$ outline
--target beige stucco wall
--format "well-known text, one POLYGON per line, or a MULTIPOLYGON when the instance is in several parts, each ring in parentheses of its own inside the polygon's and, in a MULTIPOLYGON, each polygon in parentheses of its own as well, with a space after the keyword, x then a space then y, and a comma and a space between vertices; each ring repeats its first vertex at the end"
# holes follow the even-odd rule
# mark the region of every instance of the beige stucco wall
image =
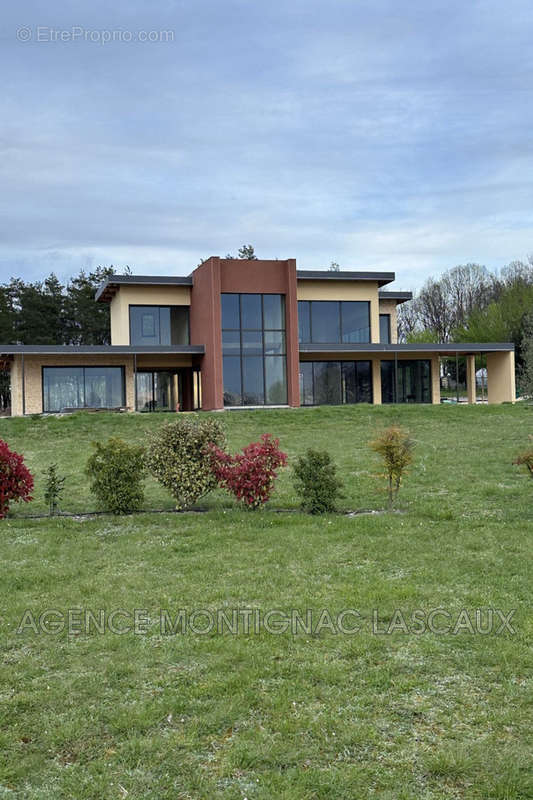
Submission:
POLYGON ((357 301, 370 301, 371 343, 379 343, 379 310, 378 287, 377 281, 353 281, 331 280, 298 280, 297 285, 297 300, 334 300, 357 301))
POLYGON ((136 286, 121 286, 111 301, 110 306, 111 330, 111 345, 130 345, 129 317, 129 305, 191 305, 191 286, 176 286, 172 285, 158 286, 138 285, 136 286))
POLYGON ((393 300, 379 300, 379 314, 390 314, 391 339, 391 343, 397 343, 398 339, 397 322, 397 302, 393 300))
MULTIPOLYGON (((66 355, 62 354, 53 356, 28 355, 24 357, 25 392, 25 414, 42 413, 42 374, 41 367, 46 366, 90 366, 94 365, 117 366, 125 366, 125 376, 126 405, 133 410, 134 403, 133 357, 128 355, 107 354, 97 355, 66 355)), ((12 416, 18 416, 23 413, 22 392, 22 356, 16 355, 12 364, 11 377, 12 405, 12 416)))
POLYGON ((507 402, 515 402, 516 398, 515 373, 515 356, 514 351, 501 352, 487 353, 486 359, 487 369, 487 396, 489 404, 507 402))

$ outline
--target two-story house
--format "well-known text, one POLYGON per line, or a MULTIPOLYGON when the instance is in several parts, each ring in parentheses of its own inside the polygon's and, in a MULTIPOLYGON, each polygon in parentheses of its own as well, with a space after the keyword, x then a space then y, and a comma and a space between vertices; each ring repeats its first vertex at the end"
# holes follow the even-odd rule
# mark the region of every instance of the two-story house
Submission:
POLYGON ((11 372, 12 414, 54 413, 79 408, 127 408, 131 410, 211 410, 244 406, 288 406, 360 403, 440 403, 440 357, 466 356, 467 393, 469 402, 476 402, 475 355, 486 354, 488 403, 515 401, 514 347, 510 343, 397 344, 397 305, 410 299, 412 294, 385 289, 395 278, 394 272, 297 271, 295 260, 242 260, 211 257, 186 277, 113 276, 98 289, 95 302, 110 303, 111 346, 64 346, 0 345, 0 360, 11 372))

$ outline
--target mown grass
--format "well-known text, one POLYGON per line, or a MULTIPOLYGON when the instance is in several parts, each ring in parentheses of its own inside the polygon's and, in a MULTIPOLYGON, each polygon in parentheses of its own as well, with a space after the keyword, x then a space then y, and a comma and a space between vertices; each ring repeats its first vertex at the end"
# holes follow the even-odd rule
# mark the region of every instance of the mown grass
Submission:
MULTIPOLYGON (((221 494, 208 498, 209 514, 149 514, 122 518, 26 519, 20 515, 45 508, 39 482, 34 503, 0 524, 3 569, 0 798, 120 798, 387 798, 404 800, 446 798, 512 800, 533 797, 531 554, 532 533, 531 480, 510 463, 533 429, 531 407, 450 407, 329 408, 221 414, 232 447, 240 447, 266 430, 278 435, 291 460, 310 445, 331 450, 346 482, 344 508, 383 507, 385 500, 375 476, 379 469, 366 444, 378 429, 394 421, 407 426, 417 441, 416 460, 401 497, 402 514, 311 518, 298 514, 240 511, 221 494), (161 635, 159 610, 200 609, 313 610, 359 610, 362 629, 355 635, 290 633, 161 635), (15 633, 25 609, 37 615, 46 609, 145 609, 151 623, 143 635, 15 633), (383 632, 399 608, 407 619, 414 610, 443 607, 455 620, 461 609, 514 609, 514 635, 376 633, 371 629, 374 608, 383 632)), ((91 440, 117 434, 135 442, 167 416, 80 416, 0 421, 0 435, 22 452, 37 475, 53 460, 69 478, 63 507, 77 512, 93 507, 83 469, 91 440)), ((288 471, 280 477, 274 505, 289 508, 297 506, 288 471)), ((149 508, 173 508, 170 499, 150 482, 146 499, 149 508)))

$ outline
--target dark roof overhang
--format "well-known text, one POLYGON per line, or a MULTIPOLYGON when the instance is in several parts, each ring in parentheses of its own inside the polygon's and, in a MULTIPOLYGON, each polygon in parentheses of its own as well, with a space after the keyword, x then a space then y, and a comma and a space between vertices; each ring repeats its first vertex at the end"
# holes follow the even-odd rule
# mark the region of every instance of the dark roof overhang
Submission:
POLYGON ((185 286, 192 286, 193 282, 192 276, 139 276, 117 275, 111 277, 100 285, 95 295, 96 302, 109 302, 113 297, 121 286, 126 285, 163 285, 174 286, 178 285, 185 286))
POLYGON ((379 287, 395 281, 395 272, 345 271, 321 270, 297 270, 297 280, 304 280, 352 281, 373 281, 378 282, 379 287))
POLYGON ((139 346, 129 345, 4 345, 0 344, 0 357, 20 354, 33 355, 78 355, 149 354, 171 354, 175 355, 186 354, 205 354, 205 345, 165 345, 153 346, 143 345, 139 346))
POLYGON ((310 343, 303 343, 299 345, 300 353, 312 354, 331 353, 347 354, 354 353, 386 353, 390 354, 415 353, 429 353, 441 355, 469 354, 505 351, 514 351, 514 343, 498 343, 489 342, 485 343, 427 343, 393 344, 369 343, 322 343, 318 344, 310 343))

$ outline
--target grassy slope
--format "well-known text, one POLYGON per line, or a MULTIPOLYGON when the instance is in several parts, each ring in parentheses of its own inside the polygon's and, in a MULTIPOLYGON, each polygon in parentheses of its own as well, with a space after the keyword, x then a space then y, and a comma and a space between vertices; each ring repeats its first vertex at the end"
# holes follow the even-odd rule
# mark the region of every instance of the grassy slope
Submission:
MULTIPOLYGON (((533 796, 530 579, 532 520, 530 483, 509 462, 533 429, 531 407, 413 407, 359 407, 223 414, 232 447, 240 446, 268 430, 278 435, 291 458, 311 444, 332 450, 346 479, 346 508, 381 506, 384 498, 376 490, 375 465, 365 444, 377 428, 394 421, 408 426, 419 443, 416 463, 403 494, 404 515, 320 518, 234 511, 223 495, 209 500, 214 510, 208 515, 155 514, 121 519, 6 520, 2 525, 4 667, 0 686, 2 707, 0 797, 41 798, 122 798, 168 798, 495 798, 509 800, 533 796), (159 608, 239 607, 361 610, 364 630, 356 636, 160 636, 156 626, 147 636, 18 636, 13 632, 24 609, 71 608, 147 608, 155 621, 159 608), (517 636, 370 635, 369 620, 374 607, 386 621, 397 607, 405 612, 441 606, 454 614, 464 607, 516 608, 517 636)), ((68 509, 81 510, 91 504, 82 470, 90 440, 116 434, 135 441, 166 416, 76 416, 62 419, 0 420, 0 435, 27 455, 28 465, 38 472, 53 460, 69 475, 68 509)), ((287 473, 281 477, 275 504, 292 507, 296 502, 287 473)), ((146 494, 150 508, 171 507, 171 502, 151 483, 146 494)), ((44 508, 40 485, 33 506, 44 508)))

